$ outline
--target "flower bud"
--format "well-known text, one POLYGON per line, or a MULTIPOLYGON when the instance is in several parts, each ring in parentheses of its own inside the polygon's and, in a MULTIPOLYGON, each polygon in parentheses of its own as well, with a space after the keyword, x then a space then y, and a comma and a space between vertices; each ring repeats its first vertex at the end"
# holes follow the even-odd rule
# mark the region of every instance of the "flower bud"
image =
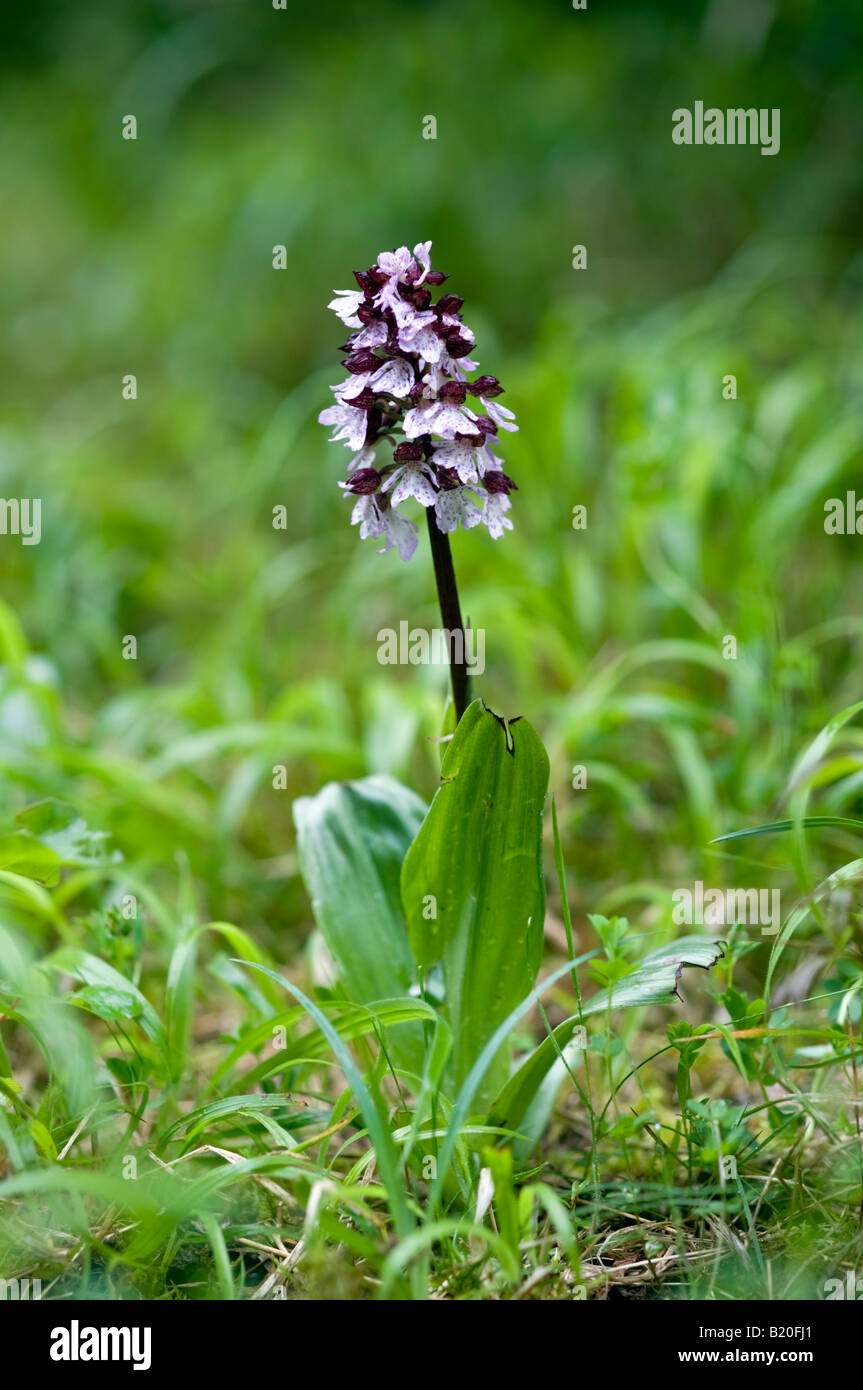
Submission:
POLYGON ((471 382, 467 383, 467 389, 474 396, 479 397, 494 398, 503 393, 504 389, 497 378, 491 375, 482 375, 471 382))
POLYGON ((487 471, 483 479, 483 486, 489 494, 508 493, 512 490, 518 490, 517 485, 505 473, 498 471, 487 471))
POLYGON ((376 492, 381 480, 381 475, 376 469, 368 467, 356 470, 347 480, 346 489, 358 495, 366 495, 376 492))
POLYGON ((370 349, 362 349, 351 353, 341 362, 351 374, 366 374, 377 370, 382 364, 382 360, 370 349))
POLYGON ((457 336, 447 339, 447 352, 452 359, 457 359, 465 357, 469 355, 473 348, 473 344, 466 339, 457 336))
POLYGON ((422 445, 417 441, 402 441, 395 449, 393 455, 394 461, 398 463, 417 461, 423 458, 424 452, 422 445))
POLYGON ((377 290, 377 285, 371 274, 365 271, 354 271, 353 273, 358 285, 364 292, 370 298, 377 290))
POLYGON ((450 491, 460 487, 461 483, 460 479, 456 470, 439 465, 435 468, 442 490, 450 491))
POLYGON ((463 404, 466 398, 466 388, 464 383, 453 381, 446 381, 441 387, 438 393, 438 400, 452 404, 459 405, 463 404))

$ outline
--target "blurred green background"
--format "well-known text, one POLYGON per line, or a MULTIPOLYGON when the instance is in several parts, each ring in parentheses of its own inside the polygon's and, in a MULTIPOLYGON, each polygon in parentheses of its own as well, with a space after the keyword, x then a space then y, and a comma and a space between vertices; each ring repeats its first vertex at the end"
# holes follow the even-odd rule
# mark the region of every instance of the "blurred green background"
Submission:
MULTIPOLYGON (((3 822, 43 795, 72 800, 144 876, 171 891, 178 848, 190 860, 203 912, 242 923, 284 956, 302 939, 310 914, 296 871, 289 802, 329 778, 390 770, 428 796, 435 786, 445 675, 376 663, 378 628, 438 621, 425 540, 409 566, 359 541, 336 485, 347 457, 315 422, 340 369, 340 326, 324 305, 383 249, 428 238, 478 337, 481 369, 501 376, 522 430, 505 440, 506 469, 517 479, 513 533, 497 544, 480 528, 453 541, 465 613, 487 632, 487 671, 477 689, 496 710, 528 716, 548 743, 577 912, 663 901, 682 874, 723 872, 710 836, 779 811, 793 759, 824 720, 860 695, 860 537, 824 535, 824 501, 861 487, 863 9, 804 0, 569 4, 567 0, 340 4, 40 2, 4 14, 0 178, 4 187, 0 495, 43 498, 42 544, 2 536, 0 747, 3 822), (781 108, 781 153, 769 159, 756 147, 682 148, 671 143, 671 111, 702 99, 706 105, 781 108), (588 791, 569 789, 573 763, 589 767, 588 791), (588 530, 571 529, 574 504, 588 506, 588 530), (290 530, 273 530, 272 508, 288 506, 290 530), (123 115, 137 116, 138 140, 121 139, 123 115), (273 765, 288 767, 288 790, 272 790, 273 765), (588 269, 572 270, 573 245, 587 245, 588 269), (123 635, 138 637, 138 660, 122 659, 123 635), (121 399, 125 374, 137 375, 138 400, 121 399), (287 246, 288 270, 272 269, 274 245, 287 246), (737 636, 738 660, 722 659, 724 635, 737 636), (725 375, 737 376, 738 400, 722 400, 725 375), (437 140, 421 138, 427 114, 437 117, 437 140)), ((863 762, 852 734, 845 762, 822 793, 823 809, 860 814, 863 762)), ((827 868, 850 855, 830 838, 819 847, 827 868)))

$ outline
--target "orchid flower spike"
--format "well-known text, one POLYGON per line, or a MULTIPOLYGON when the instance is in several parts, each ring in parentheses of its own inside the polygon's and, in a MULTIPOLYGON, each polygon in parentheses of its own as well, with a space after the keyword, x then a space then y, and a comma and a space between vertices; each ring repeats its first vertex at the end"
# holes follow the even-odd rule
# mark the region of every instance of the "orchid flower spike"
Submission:
POLYGON ((329 306, 351 332, 344 347, 347 379, 332 387, 336 403, 321 411, 318 422, 333 429, 331 438, 351 450, 347 481, 339 485, 355 499, 351 520, 363 537, 384 537, 383 551, 396 547, 403 560, 409 560, 417 547, 417 526, 398 509, 411 499, 433 512, 437 530, 443 534, 483 524, 495 540, 511 529, 509 493, 517 488, 495 452, 499 431, 517 431, 513 412, 496 401, 503 389, 495 376, 468 377, 479 365, 472 357, 475 336, 461 318, 462 298, 448 292, 433 303, 432 294, 448 277, 430 266, 431 241, 382 253, 368 270, 353 272, 359 289, 338 291, 329 306))

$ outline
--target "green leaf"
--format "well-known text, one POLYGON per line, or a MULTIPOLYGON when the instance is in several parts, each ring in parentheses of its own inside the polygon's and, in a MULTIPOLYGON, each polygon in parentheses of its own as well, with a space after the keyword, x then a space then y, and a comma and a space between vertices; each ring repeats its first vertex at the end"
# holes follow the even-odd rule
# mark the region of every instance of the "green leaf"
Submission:
POLYGON ((643 958, 635 970, 608 990, 601 991, 584 1004, 583 1016, 611 1009, 637 1007, 670 1002, 671 997, 679 998, 676 988, 685 965, 708 969, 724 956, 724 942, 716 938, 693 936, 683 938, 656 949, 643 958))
POLYGON ((370 1089, 346 1045, 319 1006, 305 995, 298 987, 274 971, 252 961, 238 961, 267 976, 286 990, 309 1014, 326 1039, 342 1070, 362 1116, 364 1124, 375 1153, 378 1171, 387 1195, 397 1233, 403 1237, 415 1227, 415 1218, 409 1205, 397 1151, 390 1129, 385 1106, 379 1088, 370 1089))
MULTIPOLYGON (((451 1068, 455 1085, 460 1087, 490 1036, 534 983, 542 952, 544 893, 541 858, 543 802, 548 782, 549 761, 537 734, 525 720, 504 721, 476 700, 466 711, 444 758, 441 785, 402 869, 402 892, 415 959, 424 968, 441 960, 445 984, 445 1010, 454 1036, 451 1068)), ((494 1067, 484 1084, 494 1094, 494 1067)), ((498 1072, 505 1063, 504 1051, 496 1063, 498 1072)))
POLYGON ((140 1016, 142 1009, 141 1001, 129 990, 117 988, 113 985, 88 985, 76 992, 71 998, 71 1002, 107 1022, 122 1022, 133 1021, 140 1016))
MULTIPOLYGON (((186 1067, 189 1042, 191 1036, 195 987, 195 972, 198 944, 203 935, 211 933, 221 936, 233 949, 244 952, 244 957, 265 965, 275 964, 269 955, 260 949, 245 931, 228 922, 215 921, 193 926, 185 930, 173 949, 169 966, 165 992, 165 1019, 168 1038, 168 1059, 169 1073, 173 1079, 179 1079, 186 1067)), ((264 978, 262 992, 273 1007, 277 1008, 280 1001, 271 981, 264 978)))
POLYGON ((517 1128, 548 1072, 560 1058, 585 1017, 611 1010, 669 1003, 679 997, 677 987, 684 966, 712 967, 724 954, 723 943, 715 938, 686 937, 650 952, 631 973, 608 989, 600 991, 585 1002, 581 1011, 557 1026, 521 1064, 497 1097, 492 1112, 494 1122, 508 1128, 517 1128))
MULTIPOLYGON (((407 995, 417 976, 401 908, 399 879, 402 862, 425 813, 424 803, 412 792, 388 776, 373 776, 357 781, 327 784, 314 798, 298 798, 293 808, 302 874, 311 898, 315 918, 339 972, 339 981, 349 999, 360 1004, 407 995)), ((392 1037, 394 1056, 417 1070, 422 1062, 422 1034, 414 1025, 405 1025, 392 1037)))
POLYGON ((90 829, 84 819, 74 807, 58 800, 48 799, 30 806, 16 816, 17 823, 40 844, 52 851, 63 864, 84 866, 120 861, 122 857, 116 850, 110 855, 106 849, 107 833, 90 829))
POLYGON ((773 939, 764 985, 765 1019, 769 1013, 769 1003, 774 975, 786 946, 796 930, 822 901, 829 898, 839 888, 858 882, 863 876, 863 858, 859 858, 842 866, 827 877, 792 911, 778 934, 773 939))
POLYGON ((579 965, 592 958, 595 952, 589 952, 581 956, 567 961, 538 984, 525 996, 499 1025, 478 1056, 457 1095, 447 1126, 445 1137, 438 1153, 437 1174, 430 1184, 427 1205, 428 1212, 435 1212, 442 1193, 444 1183, 461 1139, 467 1117, 473 1112, 474 1102, 482 1087, 483 1080, 510 1033, 544 993, 568 972, 576 969, 579 965))
POLYGON ((54 969, 71 975, 87 986, 110 987, 119 995, 127 995, 135 1001, 138 1007, 137 1021, 144 1032, 163 1054, 167 1052, 168 1040, 164 1025, 153 1007, 137 987, 106 962, 86 952, 74 947, 63 947, 47 958, 45 964, 54 969))
MULTIPOLYGON (((183 1130, 191 1127, 196 1131, 219 1119, 232 1116, 253 1116, 258 1112, 277 1110, 297 1111, 301 1103, 289 1096, 248 1094, 228 1097, 205 1105, 183 1115, 170 1126, 160 1140, 163 1146, 183 1130)), ((299 1118, 299 1124, 306 1122, 307 1116, 301 1112, 299 1118)))
POLYGON ((60 875, 61 860, 54 851, 23 831, 9 833, 0 837, 0 869, 13 871, 22 876, 36 881, 42 884, 52 886, 58 883, 60 875))
POLYGON ((784 820, 765 824, 728 833, 713 839, 710 843, 719 843, 743 839, 769 833, 785 833, 798 827, 809 828, 836 827, 853 831, 857 833, 863 833, 863 821, 850 818, 826 815, 804 817, 798 821, 784 820))
POLYGON ((41 1153, 49 1159, 56 1160, 58 1155, 51 1133, 43 1122, 38 1119, 33 1119, 29 1125, 30 1134, 41 1153))
POLYGON ((131 1059, 119 1056, 107 1056, 104 1060, 107 1068, 114 1077, 123 1085, 129 1086, 143 1083, 149 1073, 149 1069, 146 1059, 140 1058, 131 1059))
POLYGON ((863 700, 843 709, 829 720, 799 757, 790 774, 787 791, 789 796, 794 796, 801 790, 808 791, 811 778, 828 749, 837 735, 854 717, 863 712, 863 700))
MULTIPOLYGON (((336 1008, 338 1015, 330 1019, 333 1029, 347 1042, 371 1034, 379 1035, 384 1031, 397 1030, 397 1036, 404 1037, 406 1023, 418 1021, 434 1025, 440 1017, 429 1003, 416 997, 373 1002, 368 1005, 356 1005, 335 1001, 320 1005, 323 1013, 336 1008)), ((313 1028, 281 1049, 272 1053, 244 1076, 248 1084, 258 1084, 269 1075, 285 1070, 300 1060, 307 1061, 326 1056, 329 1049, 327 1038, 318 1028, 313 1028)), ((261 1027, 246 1034, 220 1066, 214 1077, 216 1081, 247 1052, 272 1038, 274 1025, 290 1016, 282 1014, 266 1021, 261 1027)), ((390 1056, 395 1049, 389 1036, 385 1042, 390 1056)))

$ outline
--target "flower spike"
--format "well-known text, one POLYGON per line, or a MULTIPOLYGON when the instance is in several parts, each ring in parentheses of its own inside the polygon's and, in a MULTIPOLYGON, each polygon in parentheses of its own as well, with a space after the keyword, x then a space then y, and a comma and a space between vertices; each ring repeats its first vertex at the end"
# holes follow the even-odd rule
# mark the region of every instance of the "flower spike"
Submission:
POLYGON ((353 272, 359 289, 337 291, 329 306, 351 333, 344 347, 348 379, 332 387, 336 403, 319 413, 319 422, 334 429, 331 439, 345 444, 354 456, 344 491, 360 498, 351 515, 362 536, 386 536, 386 549, 397 546, 403 559, 411 558, 416 545, 416 527, 399 513, 398 507, 410 498, 421 504, 442 533, 483 524, 495 540, 511 527, 509 493, 515 486, 488 444, 500 431, 516 431, 514 413, 494 399, 504 391, 497 378, 486 373, 471 380, 475 335, 462 319, 463 298, 453 293, 442 294, 435 304, 430 293, 449 277, 431 267, 431 241, 382 253, 369 269, 353 272), (384 446, 393 448, 391 460, 379 462, 384 446))

